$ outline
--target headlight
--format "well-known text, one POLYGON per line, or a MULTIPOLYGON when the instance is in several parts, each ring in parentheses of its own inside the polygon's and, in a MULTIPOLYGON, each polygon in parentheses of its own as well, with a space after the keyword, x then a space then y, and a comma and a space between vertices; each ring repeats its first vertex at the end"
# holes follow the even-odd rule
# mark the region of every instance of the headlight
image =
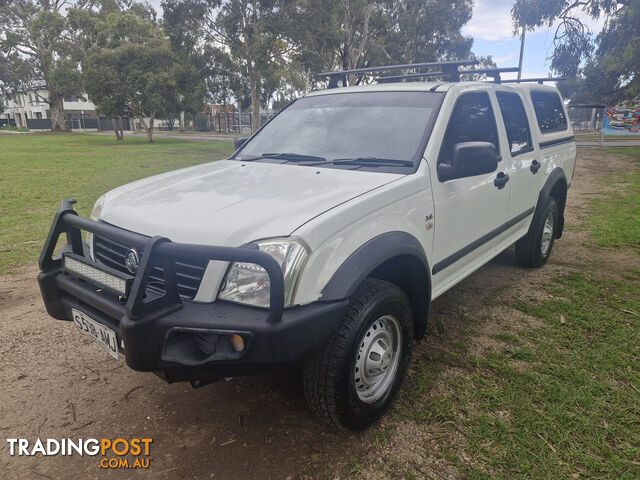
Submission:
MULTIPOLYGON (((104 195, 102 195, 96 202, 91 212, 90 217, 92 220, 97 221, 101 218, 102 214, 102 210, 104 205, 104 195)), ((84 230, 83 234, 85 243, 88 245, 89 251, 89 257, 93 260, 95 260, 93 250, 93 233, 84 230)))
MULTIPOLYGON (((267 272, 261 267, 251 263, 232 263, 225 277, 218 297, 223 300, 269 308, 270 282, 267 272)), ((260 250, 270 255, 280 264, 284 275, 285 297, 284 302, 286 306, 291 306, 299 274, 308 256, 308 249, 300 240, 284 238, 282 239, 273 239, 255 242, 260 250)))

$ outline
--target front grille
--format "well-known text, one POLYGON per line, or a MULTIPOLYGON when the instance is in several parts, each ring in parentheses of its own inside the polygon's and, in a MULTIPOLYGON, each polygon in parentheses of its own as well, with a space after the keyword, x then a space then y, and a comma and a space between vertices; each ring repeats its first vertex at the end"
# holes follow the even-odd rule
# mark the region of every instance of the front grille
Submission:
MULTIPOLYGON (((196 295, 209 260, 204 260, 197 262, 190 260, 176 259, 175 264, 175 268, 177 283, 177 288, 180 298, 184 300, 193 300, 196 295)), ((94 243, 93 247, 94 257, 96 261, 107 266, 128 274, 130 273, 125 266, 125 256, 130 247, 121 244, 100 236, 94 235, 94 243)), ((154 267, 150 274, 147 286, 147 294, 163 295, 165 291, 165 282, 163 269, 159 267, 154 267)), ((139 252, 142 258, 145 252, 139 252)))

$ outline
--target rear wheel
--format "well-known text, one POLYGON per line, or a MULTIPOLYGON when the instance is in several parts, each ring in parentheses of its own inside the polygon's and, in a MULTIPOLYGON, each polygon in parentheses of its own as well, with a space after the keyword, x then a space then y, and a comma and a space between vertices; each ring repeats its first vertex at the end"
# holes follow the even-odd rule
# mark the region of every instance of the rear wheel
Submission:
POLYGON ((404 292, 396 286, 381 280, 367 279, 355 295, 341 326, 330 341, 304 365, 304 391, 309 406, 324 422, 349 430, 362 430, 378 420, 393 403, 405 375, 411 355, 413 334, 413 321, 410 304, 404 292))
POLYGON ((558 208, 555 199, 549 197, 544 205, 541 215, 535 215, 528 232, 524 237, 516 242, 516 255, 520 264, 529 268, 538 268, 545 264, 551 253, 555 237, 558 215, 558 208))

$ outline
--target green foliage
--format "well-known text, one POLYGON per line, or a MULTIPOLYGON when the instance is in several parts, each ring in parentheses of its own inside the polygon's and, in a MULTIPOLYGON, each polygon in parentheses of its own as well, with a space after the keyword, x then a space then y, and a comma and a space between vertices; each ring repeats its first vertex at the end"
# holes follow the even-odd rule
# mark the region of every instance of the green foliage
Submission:
POLYGON ((24 82, 29 82, 33 73, 32 67, 26 59, 22 58, 16 51, 6 54, 0 51, 0 94, 7 95, 12 91, 20 88, 24 82))
POLYGON ((586 73, 585 88, 590 92, 597 92, 602 100, 611 102, 640 96, 640 2, 635 1, 630 3, 619 10, 598 36, 597 41, 598 45, 594 60, 589 64, 589 69, 586 73), (602 76, 600 84, 591 81, 598 73, 602 76))
POLYGON ((0 3, 0 23, 3 33, 0 37, 0 49, 12 55, 13 73, 13 88, 34 90, 44 85, 49 94, 47 101, 50 106, 53 130, 65 130, 62 97, 82 92, 82 81, 79 65, 91 46, 119 40, 115 32, 128 32, 127 36, 145 35, 137 18, 153 18, 147 7, 137 2, 126 0, 97 0, 89 2, 84 0, 66 1, 49 1, 23 0, 25 1, 0 3), (111 31, 106 27, 116 23, 111 31), (101 31, 106 37, 98 35, 96 31, 101 31), (121 13, 125 7, 128 13, 121 13), (123 23, 119 25, 115 20, 119 20, 123 23))
POLYGON ((66 129, 62 116, 62 97, 68 94, 77 93, 79 85, 78 81, 77 64, 73 62, 74 45, 68 36, 68 23, 63 2, 37 2, 33 0, 25 0, 18 2, 8 2, 0 4, 0 24, 4 33, 0 37, 0 50, 7 52, 11 55, 20 55, 20 61, 15 60, 13 65, 19 65, 22 75, 18 76, 14 72, 14 88, 33 89, 43 83, 49 89, 49 102, 52 112, 52 129, 66 129))
POLYGON ((173 45, 190 52, 201 48, 207 61, 208 84, 213 100, 224 104, 233 96, 242 108, 250 104, 256 121, 261 107, 275 98, 280 106, 315 84, 315 75, 318 71, 397 62, 412 62, 469 57, 472 40, 462 35, 460 29, 471 17, 472 0, 420 2, 380 0, 373 2, 361 0, 298 0, 294 1, 268 0, 253 1, 245 0, 163 0, 164 25, 173 45))
POLYGON ((577 102, 605 102, 610 103, 640 95, 640 1, 588 0, 577 2, 570 0, 516 0, 512 12, 516 26, 531 29, 543 25, 557 25, 551 62, 552 69, 568 78, 567 82, 561 85, 564 94, 571 97, 577 102), (579 16, 580 12, 595 19, 605 16, 608 20, 602 32, 595 38, 579 16))
POLYGON ((255 131, 260 125, 260 115, 261 99, 265 90, 265 83, 271 79, 276 71, 286 68, 286 54, 291 48, 287 40, 292 27, 290 24, 293 2, 265 0, 230 0, 222 2, 216 14, 209 36, 221 49, 227 52, 236 70, 247 80, 253 116, 253 127, 255 131))
MULTIPOLYGON (((315 84, 315 74, 321 70, 398 62, 413 62, 469 57, 472 39, 462 35, 460 29, 471 17, 472 0, 434 0, 429 2, 378 0, 372 2, 358 0, 162 0, 163 16, 161 23, 156 22, 156 13, 146 2, 134 0, 76 0, 48 2, 25 1, 0 3, 0 23, 5 33, 0 38, 0 49, 20 55, 21 65, 14 59, 12 69, 23 67, 19 76, 21 88, 30 88, 42 81, 50 92, 51 109, 62 122, 62 97, 89 89, 104 115, 121 115, 124 101, 140 112, 173 119, 182 111, 191 115, 201 114, 204 97, 221 104, 237 103, 242 111, 249 106, 254 114, 254 127, 258 127, 261 107, 276 99, 280 107, 315 84), (130 72, 138 78, 129 82, 145 86, 146 94, 138 92, 133 100, 126 86, 118 86, 123 72, 135 64, 140 66, 130 72), (158 79, 152 82, 148 75, 151 71, 146 61, 150 52, 158 57, 158 79)), ((0 88, 4 85, 0 70, 0 88)))
MULTIPOLYGON (((96 15, 90 25, 95 44, 90 48, 82 63, 85 88, 103 115, 116 116, 130 114, 139 119, 147 130, 149 142, 153 140, 153 122, 155 118, 175 119, 183 111, 193 114, 201 111, 205 94, 205 86, 201 73, 190 57, 181 55, 171 44, 154 21, 128 11, 110 11, 104 16, 96 15)), ((87 24, 87 19, 83 17, 81 24, 87 24)))
POLYGON ((327 1, 309 0, 300 3, 300 8, 295 19, 296 28, 292 35, 299 45, 298 56, 300 62, 310 71, 315 73, 338 68, 357 68, 368 65, 433 61, 448 59, 463 59, 469 57, 472 39, 461 34, 460 29, 471 17, 472 1, 466 0, 420 2, 405 0, 398 1, 380 0, 373 2, 361 0, 331 0, 327 1))

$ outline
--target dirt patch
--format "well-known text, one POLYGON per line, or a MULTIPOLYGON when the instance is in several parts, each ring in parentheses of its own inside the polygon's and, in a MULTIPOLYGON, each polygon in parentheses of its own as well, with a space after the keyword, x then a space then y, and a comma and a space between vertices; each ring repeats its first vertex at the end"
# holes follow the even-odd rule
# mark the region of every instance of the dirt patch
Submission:
MULTIPOLYGON (((122 437, 144 436, 153 438, 151 468, 154 478, 216 478, 305 479, 334 478, 349 473, 367 478, 389 478, 389 472, 415 471, 424 478, 458 478, 462 476, 449 456, 452 449, 464 463, 470 461, 462 447, 465 432, 452 422, 419 423, 388 418, 380 426, 361 434, 340 433, 322 425, 307 411, 296 370, 270 376, 233 379, 195 390, 184 384, 169 385, 152 375, 130 371, 122 361, 113 361, 96 345, 76 333, 72 324, 51 319, 45 312, 37 286, 37 267, 29 266, 12 275, 0 276, 0 382, 4 387, 0 393, 0 431, 5 438, 122 437)), ((473 332, 472 350, 476 356, 506 346, 496 336, 507 331, 541 326, 539 320, 508 308, 509 303, 542 295, 536 286, 566 272, 583 271, 595 274, 616 276, 623 268, 640 268, 640 257, 630 252, 597 250, 588 247, 589 231, 570 228, 556 245, 548 266, 538 270, 524 270, 516 265, 513 249, 508 250, 434 302, 431 335, 415 349, 412 371, 426 362, 425 355, 448 350, 462 339, 463 332, 473 332)), ((568 225, 588 223, 588 201, 601 191, 600 179, 612 173, 623 173, 633 167, 630 158, 604 154, 600 149, 580 149, 574 184, 569 193, 566 217, 568 225)), ((9 457, 4 441, 0 461, 1 478, 103 478, 95 457, 9 457)), ((463 374, 453 364, 440 373, 444 379, 463 374)), ((144 476, 144 472, 124 471, 124 479, 144 476)), ((509 412, 492 413, 508 422, 509 412)))

